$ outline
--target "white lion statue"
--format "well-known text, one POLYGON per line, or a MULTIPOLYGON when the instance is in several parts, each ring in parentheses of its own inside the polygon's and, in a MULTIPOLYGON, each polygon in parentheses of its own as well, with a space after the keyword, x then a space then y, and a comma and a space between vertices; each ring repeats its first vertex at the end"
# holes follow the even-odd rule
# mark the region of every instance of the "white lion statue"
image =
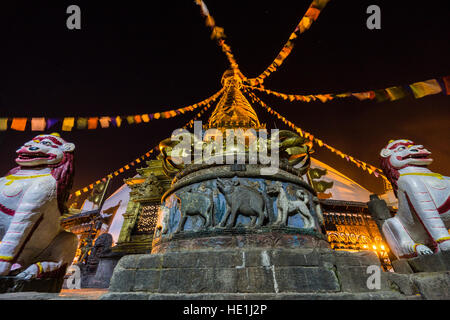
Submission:
POLYGON ((433 172, 426 167, 434 161, 429 157, 431 153, 421 145, 415 145, 411 140, 391 140, 381 152, 381 168, 393 187, 398 199, 398 212, 394 217, 386 220, 382 228, 387 241, 397 258, 407 258, 450 250, 450 235, 448 230, 450 226, 450 183, 449 178, 433 172))
POLYGON ((43 278, 65 273, 65 269, 72 264, 78 243, 77 238, 73 233, 64 231, 60 225, 60 217, 69 194, 73 179, 73 156, 74 144, 65 141, 56 133, 48 135, 39 135, 26 143, 16 151, 18 155, 15 161, 19 166, 13 169, 4 177, 0 178, 0 275, 16 275, 21 279, 43 278))

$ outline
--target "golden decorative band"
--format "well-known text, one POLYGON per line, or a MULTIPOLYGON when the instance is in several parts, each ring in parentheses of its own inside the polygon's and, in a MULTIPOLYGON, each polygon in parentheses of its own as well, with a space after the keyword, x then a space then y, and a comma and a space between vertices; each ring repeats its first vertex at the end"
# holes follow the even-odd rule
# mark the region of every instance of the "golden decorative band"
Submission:
POLYGON ((16 180, 30 179, 42 177, 46 176, 50 176, 52 174, 40 174, 42 175, 24 176, 19 176, 9 175, 5 177, 7 180, 11 180, 4 184, 6 185, 9 185, 13 183, 16 180))
POLYGON ((13 259, 13 257, 9 256, 0 256, 0 260, 7 261, 12 261, 13 259))
POLYGON ((425 176, 432 176, 438 178, 442 180, 444 179, 442 175, 438 173, 403 173, 405 174, 400 174, 400 176, 412 175, 425 176))
POLYGON ((38 268, 38 275, 41 275, 43 272, 43 268, 40 262, 37 262, 36 264, 38 268))
POLYGON ((445 241, 450 240, 450 236, 446 237, 443 237, 436 240, 437 243, 440 243, 445 241))
POLYGON ((414 244, 413 248, 415 253, 417 253, 416 247, 420 245, 424 245, 420 243, 415 243, 417 244, 414 244))

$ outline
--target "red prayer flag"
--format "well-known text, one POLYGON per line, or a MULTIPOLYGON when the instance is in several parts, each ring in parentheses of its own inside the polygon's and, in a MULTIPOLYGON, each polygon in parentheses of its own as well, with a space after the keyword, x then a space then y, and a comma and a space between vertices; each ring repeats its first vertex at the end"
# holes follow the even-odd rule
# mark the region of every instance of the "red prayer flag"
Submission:
POLYGON ((444 78, 443 76, 443 81, 445 86, 446 94, 446 95, 450 95, 450 76, 445 76, 444 78))

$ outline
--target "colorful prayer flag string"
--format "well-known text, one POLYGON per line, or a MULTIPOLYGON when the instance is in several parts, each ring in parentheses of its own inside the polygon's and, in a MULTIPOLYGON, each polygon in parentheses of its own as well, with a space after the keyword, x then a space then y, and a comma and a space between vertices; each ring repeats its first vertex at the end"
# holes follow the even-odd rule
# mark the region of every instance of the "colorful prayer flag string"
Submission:
MULTIPOLYGON (((104 180, 108 178, 112 179, 127 171, 132 167, 140 163, 147 158, 149 158, 153 153, 153 152, 159 148, 159 145, 157 145, 143 155, 139 157, 115 171, 96 181, 104 180)), ((212 104, 208 103, 197 115, 185 124, 182 128, 192 127, 195 121, 199 118, 210 108, 212 104)), ((87 187, 82 188, 72 193, 76 196, 80 196, 83 193, 89 192, 90 189, 93 189, 93 184, 91 184, 87 187)), ((220 93, 224 90, 221 90, 220 93)))
POLYGON ((450 96, 450 76, 440 78, 428 80, 414 83, 407 86, 394 86, 383 89, 352 93, 348 92, 337 94, 312 94, 308 95, 288 94, 282 93, 267 89, 263 87, 245 85, 246 88, 258 91, 281 98, 285 100, 306 102, 317 101, 326 102, 338 98, 345 98, 354 97, 361 101, 364 100, 374 100, 378 102, 388 101, 394 101, 410 96, 408 88, 410 88, 414 98, 418 99, 430 95, 437 94, 443 92, 450 96))
POLYGON ((264 72, 257 77, 256 78, 248 79, 249 84, 254 85, 262 84, 266 78, 278 68, 290 54, 294 46, 294 41, 299 35, 303 33, 310 28, 313 22, 316 21, 321 12, 330 0, 313 0, 308 9, 293 32, 291 34, 288 40, 283 47, 275 59, 264 72))
POLYGON ((387 182, 387 179, 384 175, 381 169, 362 161, 344 153, 337 149, 328 145, 321 140, 313 136, 312 134, 305 131, 299 127, 271 108, 253 93, 246 88, 244 88, 244 92, 248 93, 253 102, 256 102, 264 108, 270 114, 275 116, 288 126, 293 129, 301 136, 308 139, 321 147, 325 147, 332 152, 340 156, 344 159, 355 164, 359 168, 372 174, 376 177, 380 177, 387 182))
POLYGON ((111 117, 107 116, 97 117, 75 117, 53 118, 38 117, 28 118, 17 117, 9 118, 5 117, 0 119, 0 131, 4 131, 8 129, 8 123, 10 123, 9 129, 20 131, 26 131, 27 123, 30 122, 32 131, 43 131, 55 126, 58 122, 62 122, 61 129, 63 131, 72 131, 73 127, 79 130, 89 129, 87 130, 94 130, 100 128, 104 128, 115 127, 119 128, 125 119, 129 125, 151 122, 151 120, 166 119, 172 118, 185 113, 193 111, 203 106, 208 105, 215 101, 223 92, 225 88, 221 88, 218 92, 206 99, 200 102, 181 108, 157 113, 119 116, 111 117))
POLYGON ((241 72, 232 52, 230 46, 226 44, 224 39, 226 36, 223 28, 216 25, 214 18, 210 14, 208 8, 203 0, 195 0, 195 2, 201 9, 201 13, 205 18, 206 26, 210 27, 212 31, 211 34, 211 40, 216 40, 217 44, 219 45, 226 56, 229 62, 231 67, 236 73, 241 75, 244 80, 245 78, 241 72))

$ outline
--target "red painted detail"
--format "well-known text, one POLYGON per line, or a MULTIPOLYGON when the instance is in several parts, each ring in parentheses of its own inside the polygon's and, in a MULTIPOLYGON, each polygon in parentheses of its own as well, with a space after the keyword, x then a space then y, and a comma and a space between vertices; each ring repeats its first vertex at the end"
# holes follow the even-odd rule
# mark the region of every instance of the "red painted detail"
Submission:
POLYGON ((415 252, 416 253, 408 254, 400 256, 401 259, 408 259, 413 258, 418 256, 419 255, 415 252))
POLYGON ((56 138, 52 136, 38 136, 34 138, 33 139, 33 140, 37 140, 41 141, 46 139, 50 140, 54 143, 60 146, 62 145, 62 142, 61 142, 56 138))
POLYGON ((438 214, 442 214, 448 211, 449 209, 450 211, 450 197, 448 197, 445 203, 439 207, 438 206, 437 211, 440 213, 438 214))
POLYGON ((6 207, 2 204, 0 202, 0 211, 1 211, 6 214, 12 216, 15 214, 15 210, 11 209, 10 209, 6 207))
POLYGON ((410 141, 406 142, 400 142, 395 144, 388 149, 392 150, 396 148, 401 145, 406 146, 408 146, 414 144, 414 142, 410 141))

